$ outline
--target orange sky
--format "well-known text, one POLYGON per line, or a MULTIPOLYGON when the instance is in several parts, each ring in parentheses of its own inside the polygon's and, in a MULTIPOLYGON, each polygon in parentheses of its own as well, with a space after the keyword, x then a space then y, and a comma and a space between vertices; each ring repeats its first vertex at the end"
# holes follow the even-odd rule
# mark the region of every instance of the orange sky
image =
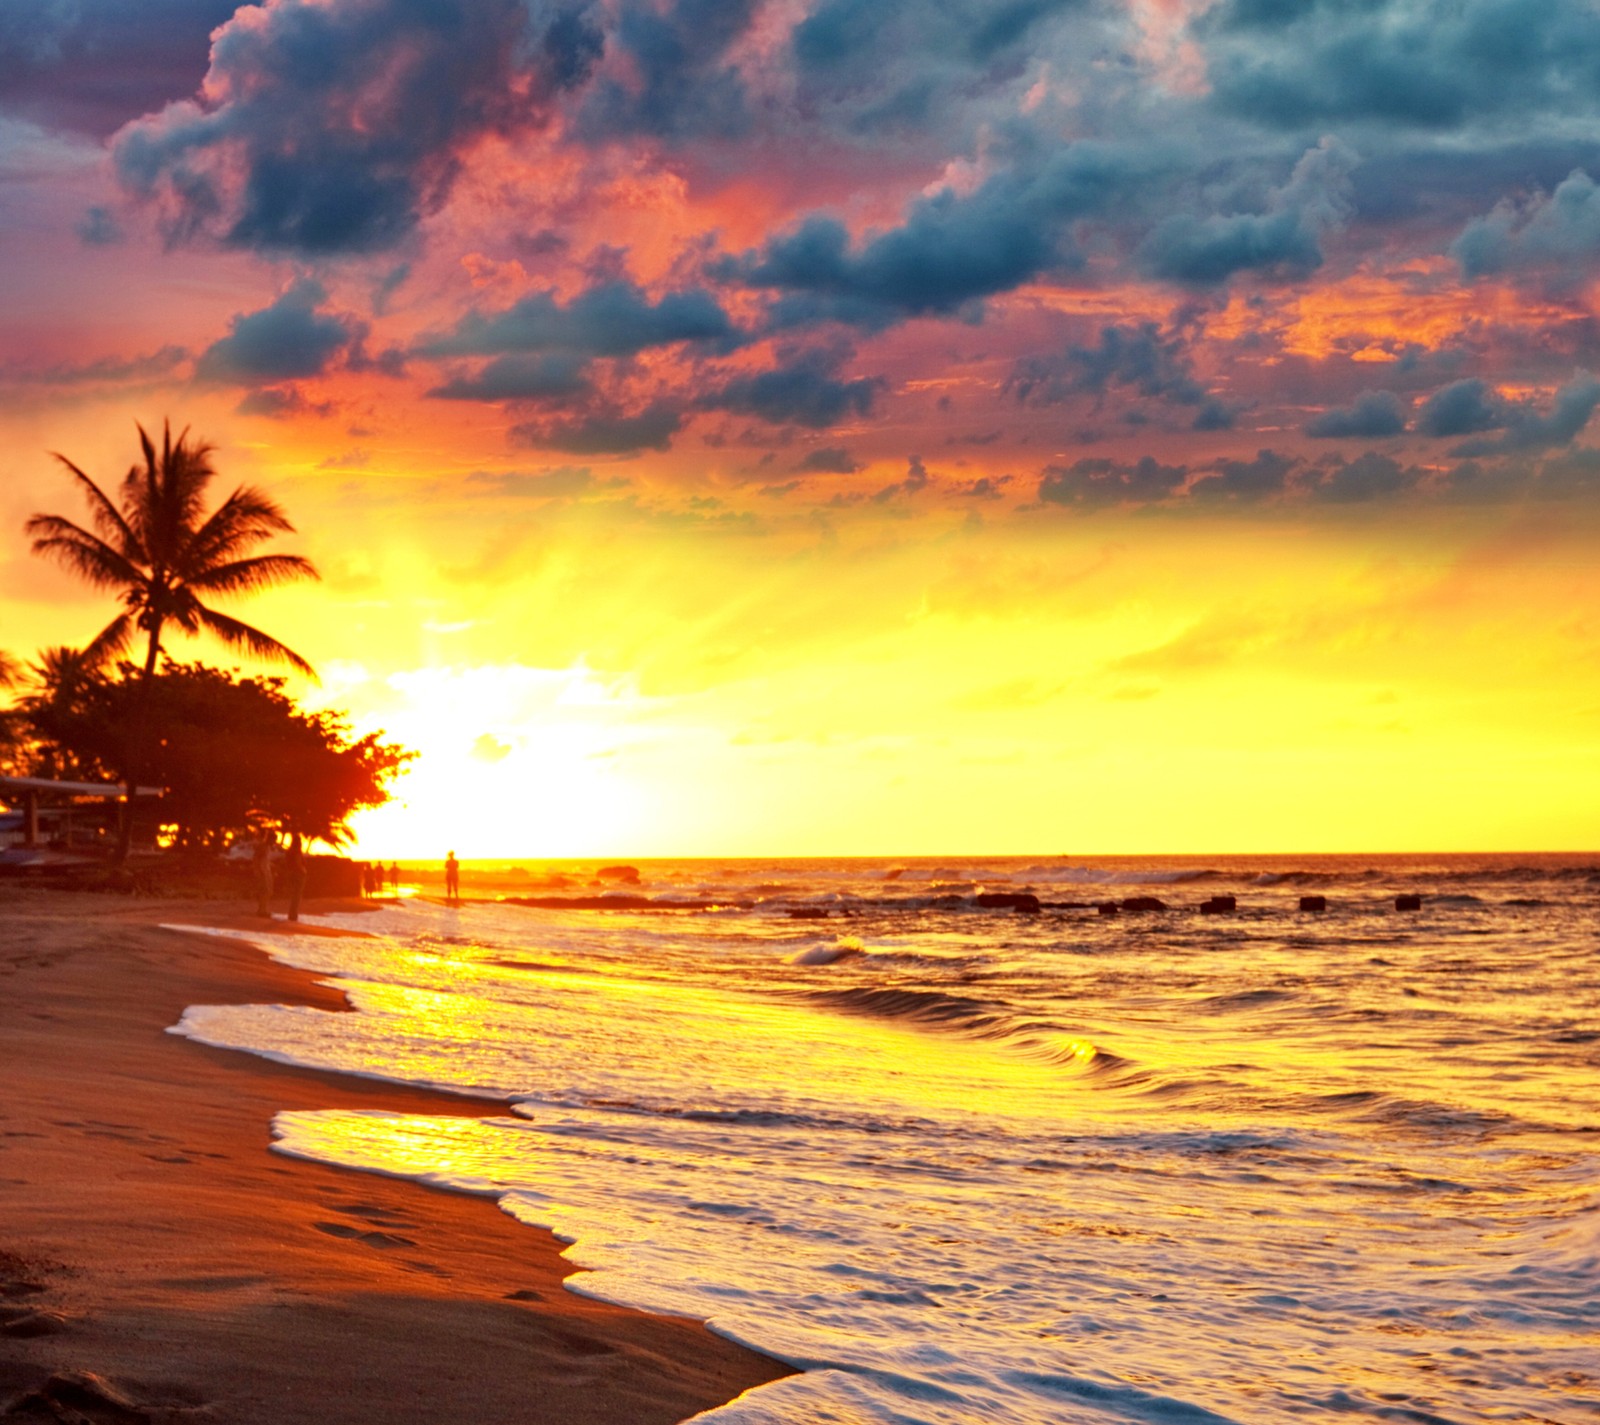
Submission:
MULTIPOLYGON (((27 0, 17 37, 1 36, 0 271, 0 645, 19 655, 87 639, 107 618, 105 601, 30 555, 20 525, 37 509, 81 516, 52 449, 112 483, 135 457, 134 421, 187 423, 220 448, 218 492, 257 481, 285 505, 324 580, 229 607, 303 652, 323 676, 300 692, 420 751, 394 805, 359 819, 360 852, 375 856, 576 856, 1580 849, 1594 845, 1597 615, 1594 259, 1600 252, 1599 162, 1569 140, 1576 104, 1556 45, 1520 81, 1522 147, 1510 158, 1486 76, 1460 67, 1536 61, 1474 48, 1480 4, 1439 10, 1408 62, 1459 86, 1369 112, 1336 15, 1268 25, 1248 3, 1045 6, 1002 34, 983 5, 725 2, 695 20, 687 0, 608 0, 533 34, 529 9, 489 0, 437 32, 391 0, 163 1, 136 37, 108 3, 65 12, 27 0), (140 46, 137 94, 106 77, 118 45, 140 46), (328 59, 312 78, 283 59, 308 34, 328 59)), ((1555 37, 1572 3, 1529 19, 1555 37)))

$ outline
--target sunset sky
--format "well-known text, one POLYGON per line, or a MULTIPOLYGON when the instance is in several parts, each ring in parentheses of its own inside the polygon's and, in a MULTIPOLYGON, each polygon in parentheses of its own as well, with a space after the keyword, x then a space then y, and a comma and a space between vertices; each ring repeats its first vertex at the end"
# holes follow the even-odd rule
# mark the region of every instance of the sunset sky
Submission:
MULTIPOLYGON (((1600 375, 1600 7, 1587 0, 271 0, 5 0, 0 23, 0 648, 84 643, 110 617, 106 599, 28 552, 29 513, 85 514, 51 450, 111 485, 137 456, 135 423, 187 425, 219 447, 217 495, 251 481, 283 503, 324 580, 225 606, 303 652, 322 677, 296 690, 422 752, 397 804, 358 823, 369 855, 555 856, 1584 849, 1600 842, 1600 375)), ((175 654, 231 661, 216 645, 178 643, 175 654)))

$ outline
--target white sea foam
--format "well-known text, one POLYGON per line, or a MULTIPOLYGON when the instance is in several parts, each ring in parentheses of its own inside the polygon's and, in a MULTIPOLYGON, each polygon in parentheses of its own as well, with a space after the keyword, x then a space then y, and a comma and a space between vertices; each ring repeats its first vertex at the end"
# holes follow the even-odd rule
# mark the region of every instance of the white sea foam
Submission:
MULTIPOLYGON (((1152 922, 865 910, 837 941, 767 915, 660 917, 409 905, 350 920, 380 939, 246 935, 345 990, 355 1014, 282 1006, 193 1007, 179 1032, 299 1063, 506 1098, 515 1106, 499 1119, 301 1111, 277 1119, 278 1151, 498 1197, 507 1211, 571 1241, 578 1291, 709 1319, 721 1332, 807 1369, 708 1416, 721 1425, 1109 1422, 1282 1422, 1353 1414, 1482 1422, 1590 1412, 1600 1177, 1584 1134, 1600 1116, 1585 1010, 1600 988, 1583 908, 1547 883, 1540 910, 1445 905, 1429 920, 1400 919, 1369 896, 1359 916, 1304 922, 1290 896, 1251 909, 1250 938, 1211 917, 1152 922), (1036 1050, 1073 1041, 1100 1045, 1101 1054, 1064 1064, 1036 1050)), ((751 872, 804 890, 881 897, 877 866, 751 872)))

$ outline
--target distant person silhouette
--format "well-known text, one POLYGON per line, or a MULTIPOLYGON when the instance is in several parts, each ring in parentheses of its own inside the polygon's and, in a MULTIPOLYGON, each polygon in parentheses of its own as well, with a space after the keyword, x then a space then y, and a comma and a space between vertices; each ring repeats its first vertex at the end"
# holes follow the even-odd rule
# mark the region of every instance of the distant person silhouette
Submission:
POLYGON ((292 922, 298 922, 301 899, 307 877, 307 867, 300 833, 296 831, 292 835, 289 848, 285 856, 285 864, 289 903, 288 919, 292 922))
POLYGON ((391 862, 388 874, 393 894, 398 895, 400 884, 400 871, 397 862, 391 862))
POLYGON ((444 863, 445 871, 445 885, 447 902, 453 905, 460 904, 459 863, 456 858, 455 851, 450 850, 444 863))

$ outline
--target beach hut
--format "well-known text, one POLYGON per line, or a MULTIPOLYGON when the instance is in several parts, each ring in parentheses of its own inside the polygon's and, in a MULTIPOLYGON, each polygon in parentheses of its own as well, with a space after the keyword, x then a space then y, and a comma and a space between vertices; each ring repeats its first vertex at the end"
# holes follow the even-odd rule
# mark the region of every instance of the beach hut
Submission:
MULTIPOLYGON (((117 802, 125 793, 122 784, 72 781, 44 778, 0 775, 0 801, 12 809, 12 815, 0 818, 0 856, 7 860, 33 860, 38 858, 14 853, 36 853, 47 849, 68 852, 99 849, 113 840, 118 814, 117 802)), ((142 849, 155 849, 155 818, 139 815, 141 801, 147 805, 161 796, 162 788, 139 787, 135 795, 135 845, 142 849)))

